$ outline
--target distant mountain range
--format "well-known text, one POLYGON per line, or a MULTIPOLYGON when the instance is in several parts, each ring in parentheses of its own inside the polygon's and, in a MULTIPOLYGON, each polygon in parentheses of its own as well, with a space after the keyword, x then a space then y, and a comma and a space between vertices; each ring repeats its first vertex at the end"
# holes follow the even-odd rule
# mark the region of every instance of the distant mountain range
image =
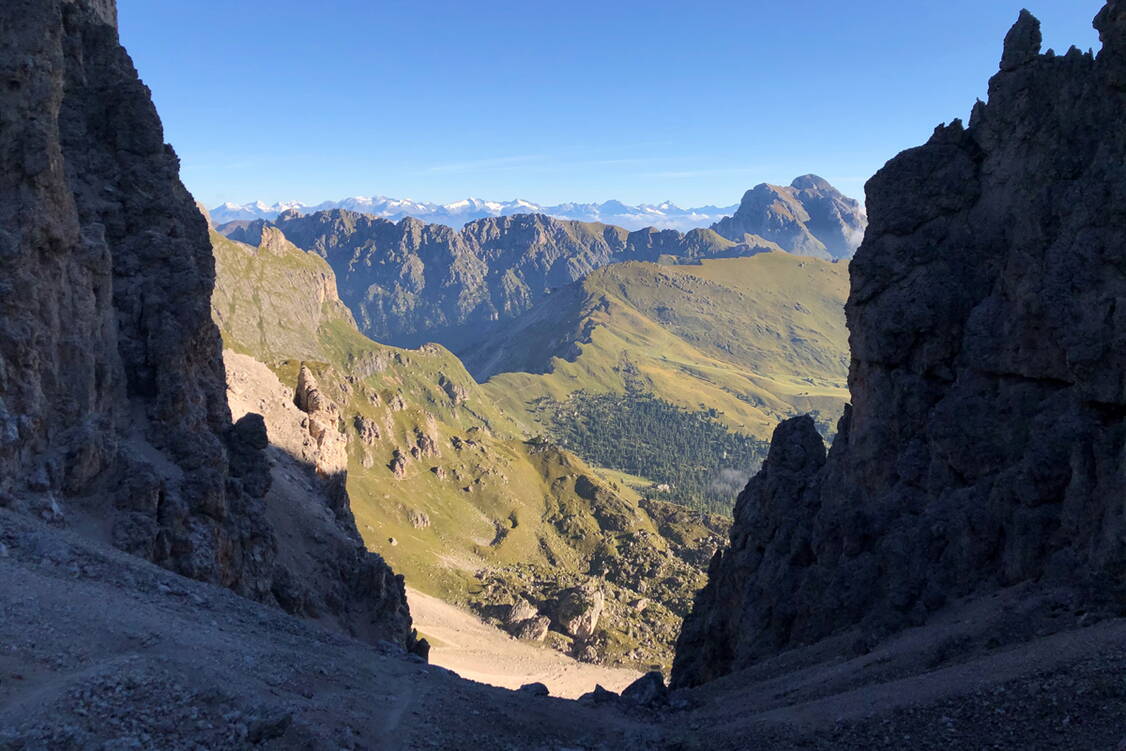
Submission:
POLYGON ((217 226, 233 221, 274 220, 284 211, 295 210, 303 214, 335 209, 343 209, 395 221, 408 217, 458 228, 478 219, 523 214, 542 214, 558 218, 610 224, 633 230, 649 227, 686 230, 710 225, 734 213, 738 206, 717 207, 711 206, 683 209, 670 202, 631 206, 615 200, 598 203, 568 203, 546 206, 519 199, 500 202, 471 198, 446 204, 378 197, 355 197, 309 205, 298 202, 265 203, 260 201, 246 204, 225 203, 209 211, 217 226))
POLYGON ((337 276, 341 298, 353 312, 362 331, 378 341, 397 346, 417 346, 428 341, 439 342, 459 354, 480 339, 493 333, 552 293, 609 264, 630 261, 694 263, 706 258, 746 257, 774 249, 832 260, 850 257, 867 221, 862 207, 817 176, 800 177, 789 187, 761 185, 748 192, 735 214, 708 229, 696 228, 685 233, 652 227, 631 231, 619 226, 528 213, 478 219, 459 229, 410 217, 395 221, 345 209, 322 210, 307 215, 291 207, 273 220, 234 220, 218 228, 230 238, 257 247, 266 228, 278 227, 292 243, 327 260, 337 276))
POLYGON ((748 256, 780 247, 749 235, 737 244, 708 229, 695 229, 685 234, 672 230, 645 229, 631 232, 619 227, 528 214, 475 220, 460 230, 407 218, 396 222, 340 209, 303 215, 292 209, 271 222, 259 220, 242 227, 239 222, 225 227, 230 238, 256 247, 269 227, 278 227, 292 243, 327 260, 337 276, 340 294, 365 334, 385 344, 414 347, 429 341, 438 342, 458 352, 480 337, 489 335, 551 293, 608 264, 626 261, 694 260, 702 258, 748 256))

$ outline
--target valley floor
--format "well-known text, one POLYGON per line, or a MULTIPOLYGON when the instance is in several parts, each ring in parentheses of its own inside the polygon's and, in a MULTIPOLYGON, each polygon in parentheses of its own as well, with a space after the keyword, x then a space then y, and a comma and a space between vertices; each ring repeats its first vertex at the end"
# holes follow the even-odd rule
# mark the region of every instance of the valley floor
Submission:
POLYGON ((513 689, 532 682, 540 682, 547 686, 552 696, 576 698, 594 689, 596 683, 617 693, 641 676, 638 672, 580 662, 552 649, 520 641, 484 622, 474 615, 436 598, 408 588, 408 600, 415 628, 431 642, 430 663, 453 671, 463 678, 490 685, 513 689))

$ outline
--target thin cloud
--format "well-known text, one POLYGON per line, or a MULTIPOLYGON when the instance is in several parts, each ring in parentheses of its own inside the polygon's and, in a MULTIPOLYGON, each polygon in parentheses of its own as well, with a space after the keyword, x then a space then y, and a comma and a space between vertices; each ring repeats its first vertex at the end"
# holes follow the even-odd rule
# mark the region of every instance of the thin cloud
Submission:
POLYGON ((543 155, 524 155, 520 156, 503 157, 433 165, 424 170, 428 173, 447 173, 483 171, 514 168, 544 159, 543 155))
POLYGON ((736 175, 753 174, 762 172, 762 168, 748 167, 722 168, 691 170, 667 171, 660 171, 643 173, 638 177, 649 178, 676 179, 682 179, 728 175, 736 175))

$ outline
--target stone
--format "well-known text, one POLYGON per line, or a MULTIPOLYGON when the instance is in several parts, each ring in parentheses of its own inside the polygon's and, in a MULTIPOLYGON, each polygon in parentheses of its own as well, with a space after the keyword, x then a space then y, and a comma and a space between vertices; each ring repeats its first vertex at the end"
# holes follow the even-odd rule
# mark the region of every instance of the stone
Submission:
POLYGON ((381 433, 377 424, 372 420, 362 415, 356 415, 353 421, 357 434, 362 442, 368 445, 375 444, 381 437, 381 433))
POLYGON ((618 702, 621 698, 616 694, 606 689, 598 683, 592 691, 583 694, 579 697, 578 702, 588 706, 595 706, 618 702))
POLYGON ((650 671, 632 683, 622 691, 621 697, 623 701, 639 706, 652 709, 668 705, 668 693, 663 676, 659 671, 650 671))
POLYGON ((414 431, 418 455, 415 458, 422 456, 436 456, 439 452, 437 443, 431 435, 420 427, 415 427, 414 431))
POLYGON ((711 562, 709 578, 680 634, 671 680, 674 687, 698 685, 776 654, 856 626, 872 639, 921 622, 960 597, 1018 584, 1067 587, 1089 613, 1115 614, 1126 600, 1126 520, 1120 500, 1126 496, 1126 291, 1122 249, 1126 243, 1126 130, 1126 100, 1118 90, 1126 59, 1126 10, 1118 0, 1108 3, 1096 20, 1104 46, 1099 55, 1039 56, 1039 24, 1024 12, 1007 38, 1001 70, 989 83, 989 103, 976 105, 969 128, 958 121, 938 128, 928 143, 894 157, 867 185, 870 227, 850 266, 851 290, 846 309, 852 353, 849 381, 852 399, 828 456, 809 417, 794 418, 778 426, 763 468, 738 498, 729 543, 711 562))
POLYGON ((511 605, 503 617, 504 622, 509 625, 519 623, 538 616, 539 614, 538 610, 526 600, 521 598, 511 605))
POLYGON ((545 616, 537 616, 516 623, 509 626, 509 630, 512 635, 518 639, 526 641, 535 641, 540 642, 544 641, 548 633, 551 621, 545 616))
POLYGON ((428 662, 431 646, 427 639, 417 637, 417 632, 415 632, 415 641, 410 645, 409 654, 419 658, 424 662, 428 662))
POLYGON ((567 634, 577 639, 587 639, 594 635, 605 605, 605 599, 603 593, 596 583, 588 582, 579 586, 571 588, 560 593, 553 620, 567 634))
POLYGON ((396 448, 393 452, 391 462, 387 465, 397 479, 405 476, 406 472, 406 468, 409 460, 407 455, 403 453, 400 449, 396 448))
POLYGON ((340 429, 340 407, 321 388, 311 370, 302 363, 294 393, 294 404, 308 415, 308 433, 315 447, 314 464, 317 473, 326 478, 341 478, 347 470, 347 437, 340 429))
POLYGON ((550 693, 548 688, 545 684, 537 682, 522 685, 518 690, 519 692, 538 697, 544 697, 549 696, 550 693))
POLYGON ((229 451, 231 475, 240 479, 246 492, 256 498, 264 498, 271 485, 269 461, 264 452, 269 443, 266 425, 262 414, 248 413, 239 419, 234 425, 228 436, 227 444, 229 451))
POLYGON ((438 385, 446 394, 454 405, 458 406, 465 403, 468 398, 468 390, 463 386, 449 379, 444 373, 439 373, 438 385))

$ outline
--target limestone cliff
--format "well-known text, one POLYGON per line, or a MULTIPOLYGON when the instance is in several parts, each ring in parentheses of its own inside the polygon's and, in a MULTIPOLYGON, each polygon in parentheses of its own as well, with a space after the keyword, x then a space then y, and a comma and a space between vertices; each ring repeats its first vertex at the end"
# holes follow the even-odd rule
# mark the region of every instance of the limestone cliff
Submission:
POLYGON ((739 498, 729 547, 718 554, 679 640, 674 682, 694 685, 749 665, 762 657, 858 625, 870 637, 922 621, 951 599, 1019 583, 1068 587, 1078 613, 1126 610, 1126 218, 1126 130, 1126 2, 1111 0, 1095 20, 1104 45, 1097 57, 1073 49, 1065 55, 1040 54, 1040 24, 1025 11, 1006 39, 1001 70, 990 82, 989 103, 976 105, 968 129, 958 121, 937 129, 929 143, 893 158, 867 185, 870 227, 851 267, 851 292, 846 308, 852 348, 850 383, 853 404, 827 457, 809 418, 795 418, 777 428, 768 461, 739 498))
MULTIPOLYGON (((215 268, 205 222, 178 178, 178 159, 166 143, 154 105, 117 38, 113 0, 12 0, 0 6, 0 166, 0 504, 79 528, 186 576, 227 587, 252 599, 285 605, 291 572, 278 562, 276 537, 262 502, 270 484, 262 419, 248 414, 233 428, 226 398, 218 332, 209 315, 215 268)), ((406 642, 410 625, 401 584, 380 560, 364 553, 357 540, 331 552, 331 563, 301 585, 309 589, 297 612, 328 617, 345 630, 406 642), (337 590, 378 605, 355 622, 351 602, 334 596, 337 590)))
POLYGON ((471 222, 460 231, 410 218, 395 222, 340 209, 301 216, 296 210, 283 212, 272 225, 261 221, 230 230, 230 239, 259 246, 269 227, 277 226, 294 245, 323 257, 336 273, 340 296, 355 315, 361 331, 379 342, 399 346, 417 346, 429 341, 439 342, 460 355, 470 343, 504 330, 515 318, 551 293, 606 265, 629 260, 654 261, 672 256, 685 260, 752 255, 778 247, 756 238, 729 241, 710 230, 698 229, 685 233, 650 228, 633 232, 609 225, 560 220, 541 215, 521 215, 489 218, 471 222))
POLYGON ((741 242, 748 235, 774 243, 793 253, 829 259, 846 259, 852 256, 862 241, 867 223, 864 207, 856 200, 843 195, 824 179, 814 175, 804 175, 794 180, 790 186, 761 184, 746 192, 736 213, 712 225, 711 229, 729 240, 741 242))

